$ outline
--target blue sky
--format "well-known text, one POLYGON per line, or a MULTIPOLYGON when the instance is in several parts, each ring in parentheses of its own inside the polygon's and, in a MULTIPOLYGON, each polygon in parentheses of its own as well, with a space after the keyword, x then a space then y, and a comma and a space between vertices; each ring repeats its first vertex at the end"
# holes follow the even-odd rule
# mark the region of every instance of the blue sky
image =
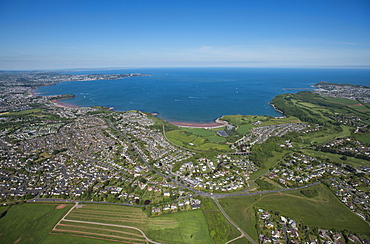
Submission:
POLYGON ((114 67, 254 67, 370 67, 370 0, 334 0, 309 1, 303 0, 266 0, 255 1, 243 0, 239 1, 179 0, 132 0, 84 1, 0 0, 0 70, 33 69, 93 68, 114 67))

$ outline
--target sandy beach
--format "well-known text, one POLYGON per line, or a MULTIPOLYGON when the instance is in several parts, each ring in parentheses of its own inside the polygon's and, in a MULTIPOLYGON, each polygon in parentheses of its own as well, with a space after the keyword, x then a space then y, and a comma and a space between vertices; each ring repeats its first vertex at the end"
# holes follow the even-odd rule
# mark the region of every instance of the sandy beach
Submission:
POLYGON ((59 100, 51 100, 52 104, 57 107, 72 108, 78 108, 78 106, 73 105, 62 102, 59 100))
POLYGON ((219 128, 227 125, 228 124, 226 121, 222 121, 219 117, 214 123, 194 123, 176 122, 170 122, 170 123, 180 127, 195 128, 203 128, 207 129, 214 128, 219 128))

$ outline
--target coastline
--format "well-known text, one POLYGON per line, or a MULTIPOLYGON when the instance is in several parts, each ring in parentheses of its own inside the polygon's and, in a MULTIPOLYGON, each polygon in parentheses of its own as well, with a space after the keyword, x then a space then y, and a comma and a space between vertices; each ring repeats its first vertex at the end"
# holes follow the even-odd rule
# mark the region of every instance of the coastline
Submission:
POLYGON ((34 97, 38 96, 35 91, 35 90, 39 88, 37 87, 35 88, 31 88, 29 92, 33 97, 34 97))
POLYGON ((215 122, 211 123, 194 123, 186 122, 168 122, 171 124, 175 125, 179 127, 194 128, 212 129, 216 128, 220 128, 228 125, 228 122, 221 120, 222 117, 216 119, 215 122))
MULTIPOLYGON (((60 102, 66 98, 62 98, 60 99, 56 99, 50 100, 51 104, 55 106, 55 107, 70 108, 78 108, 79 106, 72 105, 64 102, 60 102)), ((32 96, 35 97, 40 96, 42 95, 38 95, 35 91, 38 87, 34 88, 29 91, 32 96)))
MULTIPOLYGON (((170 121, 166 121, 169 123, 175 125, 179 127, 192 128, 197 128, 210 129, 221 128, 228 125, 228 122, 222 120, 222 116, 218 118, 213 122, 204 123, 200 122, 192 122, 170 121)), ((49 101, 52 106, 64 108, 78 108, 82 106, 78 106, 74 105, 61 101, 69 98, 62 98, 58 99, 54 99, 50 100, 49 101)), ((44 85, 35 87, 36 88, 31 88, 29 92, 34 97, 39 96, 46 97, 36 92, 36 90, 40 87, 46 86, 50 86, 48 83, 48 85, 44 85)), ((282 111, 278 110, 273 104, 269 103, 268 104, 272 106, 274 110, 282 114, 282 117, 285 117, 282 111)), ((149 114, 153 114, 151 115, 156 116, 159 114, 157 112, 153 112, 149 114)), ((110 106, 109 110, 113 110, 115 108, 111 107, 110 106)), ((145 76, 149 76, 151 75, 147 75, 145 76)), ((67 81, 63 81, 61 82, 65 82, 67 81)), ((120 112, 124 112, 126 111, 122 111, 120 112)), ((56 84, 51 84, 54 85, 56 84)))
MULTIPOLYGON (((221 120, 222 117, 215 119, 215 122, 211 123, 202 123, 182 122, 168 122, 171 124, 175 125, 179 127, 194 128, 198 128, 209 129, 220 128, 228 125, 228 122, 221 120)), ((61 99, 56 99, 50 100, 51 104, 55 106, 55 107, 70 108, 78 108, 79 106, 72 105, 64 102, 61 102, 61 100, 65 100, 63 98, 61 99)), ((30 94, 35 97, 41 95, 39 95, 34 91, 38 88, 37 87, 30 90, 30 94)), ((154 112, 150 114, 154 115, 152 116, 156 116, 159 114, 155 112, 154 112)), ((109 108, 112 109, 114 108, 109 108)))
MULTIPOLYGON (((192 128, 197 128, 210 129, 221 128, 228 125, 228 121, 223 121, 222 118, 224 116, 222 116, 218 118, 212 123, 206 123, 186 122, 172 122, 166 121, 169 123, 175 125, 179 127, 192 128)), ((81 106, 77 106, 63 102, 60 101, 68 98, 62 98, 60 99, 56 99, 50 100, 51 104, 56 107, 67 108, 78 108, 81 106)), ((42 96, 43 95, 39 95, 34 91, 39 87, 35 87, 37 88, 34 88, 29 91, 32 96, 34 97, 38 96, 42 96)), ((285 117, 282 111, 278 110, 273 104, 269 103, 274 109, 275 110, 279 112, 285 117)), ((156 116, 159 114, 156 112, 150 113, 154 116, 156 116)), ((110 110, 113 110, 113 107, 111 107, 110 110)))
POLYGON ((63 99, 59 99, 59 100, 53 99, 55 100, 50 100, 53 105, 57 107, 70 108, 78 108, 79 106, 72 105, 67 103, 61 102, 60 100, 65 100, 63 99))
POLYGON ((285 117, 284 113, 280 110, 276 108, 274 104, 268 103, 269 105, 273 107, 274 110, 282 114, 281 118, 282 117, 285 117))

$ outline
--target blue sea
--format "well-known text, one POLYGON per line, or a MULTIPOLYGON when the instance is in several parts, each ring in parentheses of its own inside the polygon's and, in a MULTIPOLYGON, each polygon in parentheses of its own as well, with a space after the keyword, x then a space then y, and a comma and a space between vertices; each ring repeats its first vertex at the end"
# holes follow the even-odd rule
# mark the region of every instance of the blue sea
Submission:
POLYGON ((337 83, 346 83, 362 85, 370 85, 370 69, 298 69, 276 68, 150 68, 142 69, 96 70, 67 72, 71 74, 104 74, 127 73, 143 73, 151 76, 128 78, 117 80, 80 81, 63 82, 56 85, 38 88, 35 92, 41 95, 74 94, 75 98, 62 101, 77 106, 93 106, 97 105, 109 107, 113 107, 116 111, 139 110, 152 113, 157 113, 159 118, 172 122, 208 123, 223 115, 238 114, 280 116, 281 114, 273 109, 268 103, 277 95, 288 92, 292 93, 311 88, 311 86, 321 81, 337 83), (296 90, 284 90, 288 88, 296 90))

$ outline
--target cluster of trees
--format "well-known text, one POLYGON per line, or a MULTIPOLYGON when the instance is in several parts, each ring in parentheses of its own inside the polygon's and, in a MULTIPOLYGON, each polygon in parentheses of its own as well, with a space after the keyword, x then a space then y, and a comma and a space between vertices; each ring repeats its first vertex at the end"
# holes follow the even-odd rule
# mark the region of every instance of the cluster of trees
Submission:
POLYGON ((258 167, 263 168, 265 168, 264 162, 269 158, 274 156, 273 153, 274 151, 278 152, 282 152, 282 148, 278 145, 280 144, 281 138, 277 137, 271 137, 263 143, 261 144, 257 144, 253 145, 251 149, 251 153, 249 156, 250 160, 255 163, 258 167))

